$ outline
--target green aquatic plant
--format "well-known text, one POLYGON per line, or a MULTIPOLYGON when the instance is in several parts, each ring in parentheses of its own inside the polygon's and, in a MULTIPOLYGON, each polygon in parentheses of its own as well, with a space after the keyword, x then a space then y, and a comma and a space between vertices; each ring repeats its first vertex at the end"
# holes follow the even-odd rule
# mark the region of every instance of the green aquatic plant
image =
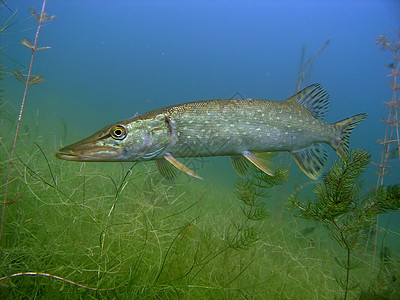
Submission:
MULTIPOLYGON (((399 117, 400 111, 400 86, 399 82, 400 78, 400 30, 395 30, 396 39, 392 39, 387 35, 379 35, 374 43, 380 46, 381 50, 387 50, 392 52, 393 61, 384 66, 388 69, 388 73, 386 76, 390 79, 388 83, 391 90, 391 100, 387 99, 383 103, 387 110, 387 116, 381 119, 385 124, 385 132, 382 139, 378 139, 378 143, 382 145, 380 158, 378 163, 372 163, 378 168, 377 175, 377 187, 383 185, 385 177, 389 176, 393 167, 394 159, 397 159, 400 164, 400 137, 399 139, 400 121, 399 117)), ((373 266, 375 262, 377 240, 378 236, 379 219, 376 217, 375 228, 373 266)), ((367 240, 370 240, 370 233, 367 240)), ((365 250, 368 246, 368 241, 367 243, 365 250)), ((372 233, 372 227, 370 231, 372 233)))
MULTIPOLYGON (((2 24, 0 24, 0 34, 2 34, 8 31, 9 31, 9 29, 21 22, 20 20, 16 20, 17 15, 17 11, 12 12, 10 9, 8 10, 12 13, 11 14, 8 18, 4 20, 2 24)), ((0 47, 0 54, 4 56, 9 60, 13 62, 21 67, 24 67, 24 65, 22 64, 13 57, 3 50, 3 47, 0 47)), ((5 6, 5 7, 9 8, 6 6, 5 6)))
POLYGON ((366 168, 370 161, 370 155, 364 150, 354 150, 347 154, 343 155, 339 160, 334 163, 329 172, 321 182, 317 184, 314 193, 316 197, 315 201, 309 199, 305 200, 298 195, 292 195, 289 199, 292 208, 297 212, 298 216, 303 218, 320 222, 327 228, 331 236, 342 248, 346 250, 346 256, 344 260, 335 258, 335 260, 341 267, 345 269, 346 274, 344 278, 339 278, 338 282, 344 291, 344 299, 347 299, 349 291, 357 288, 359 284, 351 282, 350 277, 351 270, 356 267, 353 258, 353 251, 360 246, 360 239, 366 231, 373 223, 376 216, 384 212, 400 210, 400 185, 382 186, 365 194, 361 194, 361 185, 359 182, 359 178, 366 168))
POLYGON ((45 11, 46 0, 44 0, 43 3, 41 13, 39 13, 34 9, 30 7, 30 13, 33 17, 38 23, 34 42, 33 44, 27 39, 23 39, 20 43, 25 46, 31 50, 31 58, 28 70, 28 74, 25 76, 18 70, 14 72, 18 80, 22 81, 25 85, 25 87, 22 99, 16 127, 15 132, 12 148, 10 153, 8 171, 4 189, 4 196, 2 206, 2 210, 0 228, 0 245, 2 240, 5 223, 5 215, 6 209, 9 184, 12 178, 11 177, 15 152, 17 141, 22 119, 25 103, 27 97, 28 87, 33 84, 37 84, 43 82, 43 78, 39 75, 33 75, 32 73, 34 57, 37 50, 49 49, 46 47, 37 47, 38 38, 42 23, 52 20, 54 16, 49 17, 45 11))
POLYGON ((214 187, 210 183, 178 181, 173 183, 164 180, 145 164, 136 164, 130 171, 131 163, 103 164, 70 164, 54 159, 54 145, 43 143, 40 148, 31 142, 39 138, 21 135, 25 147, 19 148, 16 164, 22 174, 23 182, 17 187, 21 197, 9 206, 1 259, 0 299, 60 298, 181 299, 289 299, 298 298, 302 299, 331 298, 336 287, 326 267, 333 254, 331 247, 318 239, 318 232, 313 232, 317 244, 313 248, 296 237, 296 227, 291 217, 275 219, 274 202, 280 202, 284 196, 274 188, 268 188, 267 182, 277 179, 269 177, 260 182, 251 174, 236 184, 247 187, 227 192, 214 187), (244 199, 249 205, 237 199, 244 199))
POLYGON ((265 201, 268 196, 267 191, 276 186, 282 184, 285 180, 286 171, 278 169, 273 176, 267 174, 256 168, 252 168, 250 175, 246 179, 238 181, 236 184, 236 196, 242 202, 241 210, 244 216, 244 220, 234 225, 238 232, 235 232, 229 243, 233 249, 239 249, 252 246, 258 239, 260 233, 256 226, 252 222, 265 220, 268 216, 265 201))

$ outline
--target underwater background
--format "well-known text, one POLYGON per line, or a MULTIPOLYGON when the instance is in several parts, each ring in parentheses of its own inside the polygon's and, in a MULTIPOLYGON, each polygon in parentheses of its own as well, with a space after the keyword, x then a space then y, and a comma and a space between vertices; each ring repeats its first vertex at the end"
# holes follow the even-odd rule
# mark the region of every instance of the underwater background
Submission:
MULTIPOLYGON (((393 52, 381 50, 374 42, 381 33, 397 40, 396 30, 400 30, 400 1, 72 1, 48 0, 45 11, 56 18, 42 24, 37 45, 52 48, 35 52, 33 74, 43 75, 45 83, 29 86, 9 185, 2 241, 0 277, 26 272, 41 273, 0 279, 0 299, 26 298, 215 299, 331 299, 343 297, 342 268, 333 258, 343 259, 345 253, 322 224, 298 218, 288 207, 287 198, 301 190, 304 197, 313 198, 315 183, 302 173, 288 154, 277 154, 275 164, 289 170, 281 182, 270 181, 257 202, 266 212, 251 219, 239 198, 243 179, 235 173, 227 157, 186 159, 204 180, 200 181, 181 174, 171 183, 157 174, 154 163, 84 163, 61 161, 54 157, 58 149, 87 136, 109 124, 161 107, 197 100, 225 98, 253 98, 284 101, 296 92, 299 75, 306 75, 300 87, 319 82, 330 94, 330 104, 326 122, 333 123, 355 114, 366 112, 370 116, 354 129, 350 142, 351 149, 362 148, 370 153, 372 162, 379 163, 383 146, 376 141, 384 138, 388 111, 383 102, 392 99, 387 67, 393 60, 393 52)), ((2 79, 0 83, 1 193, 3 199, 11 149, 25 86, 11 73, 17 69, 27 74, 32 51, 18 43, 25 38, 34 39, 37 23, 27 9, 33 7, 40 13, 42 1, 9 0, 0 2, 2 79)), ((354 286, 347 297, 356 299, 400 299, 400 216, 398 212, 389 212, 379 217, 379 225, 370 239, 362 237, 354 255, 358 263, 353 276, 354 286)), ((370 163, 360 179, 362 192, 367 192, 376 187, 378 168, 370 163)), ((400 167, 398 154, 390 162, 390 175, 384 178, 384 185, 400 183, 400 167)), ((330 147, 324 146, 330 155, 325 172, 338 157, 330 147)))

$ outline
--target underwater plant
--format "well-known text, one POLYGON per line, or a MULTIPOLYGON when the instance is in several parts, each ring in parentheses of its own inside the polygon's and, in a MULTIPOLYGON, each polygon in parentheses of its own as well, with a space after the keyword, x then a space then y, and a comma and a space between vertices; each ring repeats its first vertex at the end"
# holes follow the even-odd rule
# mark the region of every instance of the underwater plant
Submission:
MULTIPOLYGON (((378 167, 377 188, 384 184, 384 178, 391 175, 389 171, 393 166, 392 160, 397 159, 400 164, 400 145, 399 126, 400 122, 399 118, 400 110, 400 97, 399 93, 400 89, 399 79, 400 71, 400 30, 395 31, 397 38, 392 41, 388 35, 379 35, 375 42, 376 45, 380 45, 381 50, 387 50, 393 53, 393 61, 384 66, 390 71, 387 75, 390 79, 388 83, 392 93, 390 101, 384 101, 384 105, 387 109, 387 118, 380 118, 385 124, 385 131, 383 139, 378 139, 378 143, 382 145, 381 157, 379 163, 372 162, 372 164, 378 167)), ((377 237, 379 222, 377 217, 375 224, 375 234, 373 264, 375 264, 377 237)), ((371 227, 370 232, 373 231, 371 227)), ((371 239, 369 235, 368 240, 371 239)))
POLYGON ((230 248, 237 250, 253 246, 261 233, 254 222, 257 221, 263 221, 268 217, 265 200, 268 196, 267 191, 275 186, 283 184, 286 178, 286 170, 276 170, 274 176, 269 175, 256 168, 252 167, 249 175, 245 179, 237 181, 235 189, 236 191, 236 196, 242 203, 241 210, 244 216, 244 220, 236 221, 234 227, 238 230, 226 238, 227 241, 230 248))
POLYGON ((254 224, 250 225, 250 221, 258 221, 265 220, 268 215, 264 199, 268 197, 267 191, 275 186, 280 185, 284 182, 286 178, 285 176, 287 172, 284 170, 276 169, 274 176, 269 175, 253 167, 251 172, 246 179, 238 181, 236 184, 236 196, 242 203, 241 209, 245 218, 243 221, 235 226, 238 230, 230 243, 233 249, 238 249, 253 245, 257 240, 257 236, 260 234, 254 224))
POLYGON ((4 197, 2 205, 2 209, 0 229, 0 244, 2 239, 5 222, 5 214, 7 202, 8 190, 9 185, 11 178, 11 172, 13 167, 13 163, 17 141, 21 123, 24 108, 28 90, 29 86, 32 85, 42 83, 44 80, 41 75, 33 75, 32 73, 34 57, 37 50, 42 50, 50 48, 48 47, 37 47, 38 38, 42 23, 52 20, 55 16, 49 16, 45 11, 46 0, 44 0, 42 6, 41 13, 39 13, 33 8, 29 9, 30 13, 34 19, 38 22, 35 38, 33 44, 27 39, 23 39, 20 43, 31 50, 31 57, 27 76, 23 75, 21 71, 19 70, 14 71, 14 75, 16 76, 18 80, 24 83, 25 87, 22 99, 15 132, 14 139, 9 159, 9 163, 7 177, 5 184, 4 193, 4 197))
MULTIPOLYGON (((6 6, 9 10, 11 12, 11 16, 10 16, 5 20, 3 22, 0 26, 0 34, 3 34, 15 25, 19 23, 21 21, 15 20, 17 15, 17 11, 13 12, 6 6)), ((24 67, 24 65, 19 62, 13 57, 7 53, 1 48, 0 49, 0 54, 4 56, 11 61, 22 67, 24 67)))
POLYGON ((314 62, 316 59, 324 50, 329 44, 332 38, 328 38, 324 43, 316 52, 313 56, 309 58, 305 61, 306 48, 306 44, 302 46, 302 51, 300 61, 300 65, 297 78, 296 87, 296 92, 300 91, 303 85, 307 79, 309 79, 314 62))
POLYGON ((359 178, 366 168, 370 161, 370 156, 367 151, 358 149, 344 155, 337 161, 333 165, 322 181, 318 183, 314 191, 316 197, 315 201, 308 199, 304 199, 297 195, 290 196, 289 201, 291 208, 296 212, 299 217, 320 222, 328 230, 330 235, 342 248, 346 250, 346 255, 344 261, 335 257, 335 261, 346 271, 345 277, 337 280, 339 284, 344 290, 344 299, 347 299, 349 291, 357 288, 359 284, 351 282, 350 277, 351 270, 356 267, 353 258, 353 251, 360 246, 360 238, 364 233, 374 222, 374 218, 380 214, 390 211, 395 211, 400 209, 400 185, 381 186, 365 194, 361 194, 361 185, 359 182, 359 178))

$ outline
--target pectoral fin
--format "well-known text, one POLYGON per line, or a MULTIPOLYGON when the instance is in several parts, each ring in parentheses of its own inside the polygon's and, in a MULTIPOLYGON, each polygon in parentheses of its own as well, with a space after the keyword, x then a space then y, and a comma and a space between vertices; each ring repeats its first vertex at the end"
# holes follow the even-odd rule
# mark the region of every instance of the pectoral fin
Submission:
POLYGON ((235 155, 230 157, 232 165, 237 174, 238 174, 241 176, 247 175, 246 174, 249 168, 249 162, 244 156, 240 155, 235 155))
POLYGON ((273 169, 268 165, 270 164, 269 159, 266 158, 266 153, 253 153, 249 151, 244 151, 243 150, 242 155, 252 163, 258 168, 265 173, 271 176, 274 176, 274 172, 270 169, 273 169))
POLYGON ((174 177, 175 175, 175 170, 170 166, 172 165, 165 164, 168 162, 181 171, 191 176, 200 179, 204 179, 201 177, 182 163, 177 160, 169 153, 165 153, 163 159, 159 160, 156 161, 157 167, 159 171, 165 178, 170 179, 174 177))
POLYGON ((170 180, 176 177, 176 168, 171 165, 166 159, 163 158, 155 161, 157 169, 162 176, 167 179, 170 180))
POLYGON ((292 151, 291 154, 298 165, 303 172, 310 178, 316 181, 320 176, 323 170, 324 164, 327 158, 327 154, 320 144, 315 144, 299 151, 292 151))

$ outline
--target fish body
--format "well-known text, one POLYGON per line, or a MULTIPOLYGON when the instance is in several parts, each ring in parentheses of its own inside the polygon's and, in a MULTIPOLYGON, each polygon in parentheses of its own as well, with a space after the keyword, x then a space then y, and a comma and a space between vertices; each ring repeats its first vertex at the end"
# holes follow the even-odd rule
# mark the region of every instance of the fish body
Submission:
POLYGON ((317 83, 306 88, 284 101, 276 101, 253 99, 223 99, 198 101, 180 104, 159 109, 122 121, 109 125, 88 138, 61 149, 57 155, 58 158, 76 161, 140 161, 155 160, 159 171, 168 179, 174 176, 173 166, 194 177, 201 178, 175 158, 222 156, 230 156, 235 170, 240 174, 245 174, 249 161, 268 174, 274 175, 263 158, 263 153, 289 151, 300 167, 311 179, 319 178, 327 155, 319 143, 327 143, 340 155, 348 151, 350 133, 355 126, 367 117, 367 114, 360 114, 330 125, 322 121, 329 103, 329 97, 326 91, 317 83))
POLYGON ((171 120, 175 120, 177 131, 178 139, 170 151, 175 157, 216 156, 229 156, 233 154, 240 154, 244 151, 261 152, 291 151, 301 149, 317 142, 329 142, 334 139, 336 129, 332 126, 315 119, 307 110, 293 103, 263 100, 233 99, 219 99, 193 102, 170 107, 144 115, 143 118, 153 118, 159 114, 171 116, 171 120))

